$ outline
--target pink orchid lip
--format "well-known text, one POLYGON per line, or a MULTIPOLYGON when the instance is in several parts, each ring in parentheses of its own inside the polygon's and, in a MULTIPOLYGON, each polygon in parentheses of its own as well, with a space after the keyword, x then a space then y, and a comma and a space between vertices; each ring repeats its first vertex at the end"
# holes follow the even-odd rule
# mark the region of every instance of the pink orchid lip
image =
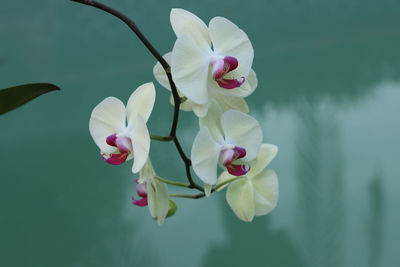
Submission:
POLYGON ((245 78, 244 77, 240 77, 242 78, 242 81, 238 81, 237 79, 227 79, 221 78, 216 80, 219 86, 225 89, 233 89, 239 87, 245 82, 245 78))
POLYGON ((145 182, 141 184, 138 183, 138 178, 136 181, 137 185, 136 186, 136 191, 139 197, 140 195, 141 199, 137 200, 136 201, 133 195, 132 197, 132 204, 134 205, 143 207, 148 205, 147 192, 147 187, 146 182, 145 182))
POLYGON ((102 154, 102 156, 103 160, 112 165, 119 165, 125 162, 129 154, 127 153, 121 153, 119 154, 109 154, 111 155, 102 154))
POLYGON ((117 146, 116 144, 117 134, 115 133, 111 135, 110 135, 106 138, 106 142, 108 145, 116 147, 117 146))
POLYGON ((224 166, 231 165, 233 161, 242 158, 246 156, 246 149, 238 146, 233 147, 235 148, 224 149, 222 152, 222 158, 223 164, 224 166))
POLYGON ((133 196, 132 197, 132 204, 138 206, 143 207, 148 205, 148 202, 147 197, 144 197, 139 200, 135 200, 133 196))
POLYGON ((109 135, 106 139, 106 143, 111 146, 116 147, 117 147, 120 153, 109 154, 102 154, 102 158, 108 163, 112 165, 117 165, 121 164, 126 161, 127 158, 131 152, 131 148, 132 146, 130 138, 125 136, 118 136, 117 133, 113 133, 115 134, 109 135))
POLYGON ((245 175, 249 170, 250 172, 250 165, 246 170, 246 165, 244 164, 239 164, 241 165, 236 164, 232 164, 228 166, 227 165, 227 169, 230 174, 236 176, 240 176, 245 175))
POLYGON ((230 72, 238 67, 238 60, 234 57, 229 56, 225 56, 223 59, 219 59, 213 62, 211 72, 212 72, 213 78, 218 84, 221 88, 228 89, 233 89, 239 87, 245 82, 245 78, 241 76, 242 80, 243 81, 239 81, 236 79, 228 79, 224 78, 225 74, 230 72))
POLYGON ((222 156, 221 154, 223 164, 227 169, 230 174, 236 176, 241 176, 245 174, 250 170, 250 165, 246 170, 246 165, 244 164, 231 164, 236 160, 242 158, 246 156, 246 149, 238 146, 233 147, 235 148, 226 149, 222 151, 222 156))

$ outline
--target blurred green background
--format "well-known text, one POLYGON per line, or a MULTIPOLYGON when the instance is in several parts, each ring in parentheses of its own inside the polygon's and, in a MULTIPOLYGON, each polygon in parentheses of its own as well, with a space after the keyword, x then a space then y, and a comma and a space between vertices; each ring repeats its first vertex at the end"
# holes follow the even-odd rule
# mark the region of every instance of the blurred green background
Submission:
MULTIPOLYGON (((105 164, 89 134, 88 122, 92 108, 110 94, 126 101, 135 88, 145 82, 154 81, 157 89, 156 108, 150 119, 149 128, 152 134, 167 135, 173 115, 168 92, 155 82, 152 71, 155 60, 128 28, 117 19, 96 9, 68 1, 41 0, 29 1, 2 0, 0 11, 0 88, 31 82, 51 82, 60 86, 62 91, 49 93, 20 108, 0 117, 0 266, 301 266, 400 266, 400 195, 399 139, 400 133, 400 2, 396 0, 317 0, 201 1, 110 0, 104 1, 132 18, 161 53, 171 51, 175 38, 169 23, 170 8, 180 7, 195 13, 207 23, 213 16, 224 16, 240 26, 249 36, 255 50, 254 68, 260 83, 254 94, 247 98, 251 115, 258 119, 264 131, 264 142, 278 145, 281 150, 271 166, 278 174, 280 185, 280 198, 277 208, 268 216, 258 217, 250 224, 239 221, 225 202, 225 193, 216 194, 207 199, 195 200, 178 199, 178 212, 160 227, 150 218, 148 209, 133 206, 130 199, 135 190, 134 176, 130 173, 131 163, 116 167, 105 164)), ((173 144, 152 142, 151 156, 158 175, 184 181, 184 169, 173 144)), ((188 154, 198 128, 197 120, 191 113, 183 113, 177 132, 188 154)))

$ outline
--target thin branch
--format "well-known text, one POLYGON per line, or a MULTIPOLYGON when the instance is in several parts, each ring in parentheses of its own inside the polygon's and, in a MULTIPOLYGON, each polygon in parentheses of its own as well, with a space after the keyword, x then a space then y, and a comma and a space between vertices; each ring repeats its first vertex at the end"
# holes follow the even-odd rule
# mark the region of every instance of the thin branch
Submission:
POLYGON ((158 61, 162 66, 166 73, 174 100, 174 109, 173 120, 169 136, 160 136, 152 135, 151 138, 157 140, 167 142, 173 140, 177 148, 180 155, 184 161, 188 180, 189 180, 191 188, 195 188, 199 190, 204 192, 204 189, 193 181, 190 171, 191 162, 189 158, 184 153, 176 135, 176 131, 178 123, 179 115, 179 110, 180 104, 186 100, 185 97, 181 99, 179 95, 171 74, 171 67, 161 55, 153 46, 142 33, 133 21, 125 15, 114 9, 108 6, 93 0, 70 0, 76 2, 94 7, 102 10, 118 18, 124 22, 133 31, 146 47, 158 61))
POLYGON ((196 199, 201 198, 205 196, 205 194, 190 195, 188 194, 169 194, 170 197, 188 198, 192 199, 196 199))
POLYGON ((187 176, 188 179, 191 186, 191 188, 195 188, 199 190, 200 191, 204 192, 204 188, 195 183, 191 175, 190 168, 191 164, 192 165, 191 161, 185 154, 177 138, 175 137, 173 140, 176 146, 179 153, 185 164, 185 168, 187 176))
POLYGON ((155 180, 156 179, 164 183, 172 185, 177 186, 188 188, 192 187, 191 186, 190 184, 187 184, 173 181, 162 178, 158 176, 155 176, 155 180))
POLYGON ((130 18, 118 11, 108 6, 96 1, 90 0, 70 0, 76 2, 94 7, 102 10, 118 18, 124 22, 137 36, 162 66, 165 71, 169 81, 175 105, 174 106, 174 111, 173 120, 169 136, 164 139, 172 140, 176 135, 176 130, 178 122, 179 112, 179 108, 181 101, 177 91, 176 86, 172 78, 170 65, 167 62, 161 55, 153 46, 142 33, 136 25, 130 18))
POLYGON ((118 18, 127 24, 128 27, 133 31, 146 47, 160 63, 163 67, 165 69, 169 68, 169 64, 166 61, 161 55, 152 45, 142 33, 136 25, 130 18, 116 10, 108 6, 93 0, 72 0, 70 1, 76 2, 94 7, 102 10, 118 18))
POLYGON ((150 135, 150 137, 151 139, 163 142, 169 142, 173 139, 169 136, 167 137, 154 135, 150 135))
MULTIPOLYGON (((171 194, 168 196, 172 197, 187 198, 193 199, 197 199, 205 197, 205 193, 200 193, 195 195, 181 194, 171 194)), ((214 187, 211 191, 211 193, 215 192, 216 191, 220 188, 224 186, 225 185, 237 180, 245 178, 243 177, 245 176, 241 176, 239 177, 235 177, 231 179, 227 180, 220 184, 214 187)))

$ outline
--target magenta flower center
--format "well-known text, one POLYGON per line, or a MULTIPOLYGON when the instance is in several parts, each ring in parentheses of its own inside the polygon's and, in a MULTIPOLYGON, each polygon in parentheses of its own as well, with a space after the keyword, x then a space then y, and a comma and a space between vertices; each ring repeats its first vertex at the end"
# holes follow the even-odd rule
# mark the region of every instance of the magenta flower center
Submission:
POLYGON ((242 158, 246 156, 246 151, 245 149, 241 147, 235 146, 234 148, 224 149, 221 153, 222 164, 226 167, 228 172, 232 175, 237 176, 241 176, 245 174, 250 170, 250 166, 247 168, 245 164, 234 164, 233 162, 238 159, 242 158))
POLYGON ((108 154, 104 153, 102 154, 102 158, 108 163, 113 165, 117 165, 121 164, 126 161, 127 158, 132 151, 132 144, 130 138, 125 136, 118 136, 116 133, 111 135, 106 138, 106 143, 111 146, 115 147, 118 149, 119 153, 108 154))
POLYGON ((211 66, 211 70, 213 78, 218 84, 221 87, 227 89, 233 89, 239 87, 245 82, 245 78, 241 76, 242 80, 243 81, 239 81, 236 79, 230 79, 224 78, 225 75, 238 67, 238 60, 234 57, 229 56, 225 56, 223 59, 219 59, 212 62, 211 66))
POLYGON ((134 205, 143 207, 148 205, 147 192, 147 187, 146 182, 145 182, 141 184, 138 183, 138 179, 137 178, 136 183, 137 183, 136 188, 137 195, 141 197, 141 199, 137 200, 136 201, 133 195, 132 198, 132 202, 134 205))

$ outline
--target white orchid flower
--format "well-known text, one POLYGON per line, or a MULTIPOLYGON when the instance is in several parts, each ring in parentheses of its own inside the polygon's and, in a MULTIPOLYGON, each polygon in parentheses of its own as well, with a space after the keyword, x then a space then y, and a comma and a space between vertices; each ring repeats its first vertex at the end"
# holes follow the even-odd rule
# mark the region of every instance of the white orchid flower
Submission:
MULTIPOLYGON (((231 110, 229 109, 238 110, 248 114, 249 111, 248 106, 246 102, 242 97, 231 94, 223 94, 218 90, 209 90, 210 99, 216 100, 224 111, 231 110)), ((204 104, 198 104, 194 102, 187 98, 182 104, 181 102, 180 109, 187 111, 193 111, 197 117, 203 117, 207 114, 211 101, 204 104)), ((166 73, 159 62, 153 67, 153 73, 158 82, 165 88, 170 91, 171 91, 170 85, 166 73)), ((252 92, 257 86, 258 81, 255 73, 252 69, 247 77, 247 81, 250 86, 252 92)), ((163 56, 167 63, 171 64, 171 51, 163 56)), ((178 87, 178 93, 180 97, 184 96, 178 87)), ((174 105, 174 100, 171 93, 170 101, 174 105)))
POLYGON ((148 205, 150 213, 153 218, 157 220, 158 225, 161 225, 166 217, 169 210, 170 205, 170 201, 168 197, 168 190, 166 184, 160 181, 155 178, 156 175, 151 163, 150 159, 148 159, 143 167, 140 171, 140 176, 137 181, 136 190, 137 194, 142 198, 140 200, 136 200, 132 195, 132 204, 139 206, 146 206, 148 205))
MULTIPOLYGON (((217 185, 230 180, 234 180, 229 184, 226 197, 228 203, 238 218, 247 222, 251 222, 254 216, 258 216, 265 215, 272 211, 276 206, 278 201, 279 190, 277 175, 272 169, 266 169, 266 167, 277 154, 278 149, 275 145, 269 144, 263 144, 260 149, 256 159, 250 163, 252 165, 252 169, 242 177, 237 177, 233 176, 227 172, 223 172, 218 179, 217 185)), ((223 187, 218 190, 219 192, 223 187)))
POLYGON ((200 130, 194 141, 191 152, 191 158, 194 171, 203 182, 209 185, 215 184, 217 180, 217 166, 219 164, 231 174, 236 176, 240 176, 246 174, 251 165, 246 164, 255 158, 261 145, 262 139, 262 132, 259 123, 252 117, 242 112, 234 110, 230 110, 223 113, 221 109, 214 100, 206 117, 200 119, 200 130))
MULTIPOLYGON (((182 9, 175 8, 171 10, 170 19, 172 27, 177 37, 172 53, 167 53, 164 57, 171 65, 171 73, 177 87, 181 91, 183 95, 196 104, 205 104, 209 103, 211 99, 215 97, 215 93, 239 97, 245 97, 252 93, 257 85, 257 80, 254 72, 251 68, 253 60, 254 54, 253 48, 246 34, 234 24, 225 18, 220 17, 216 17, 211 20, 208 27, 205 23, 192 13, 182 9)), ((157 64, 154 70, 155 77, 164 87, 168 88, 162 80, 166 81, 166 76, 162 71, 161 65, 157 64)), ((197 115, 205 114, 208 106, 203 106, 203 113, 197 112, 195 106, 193 109, 197 115)))
POLYGON ((134 158, 132 172, 137 173, 143 166, 148 158, 150 146, 150 136, 147 128, 146 123, 152 111, 155 100, 155 89, 153 83, 146 83, 136 89, 129 98, 126 108, 120 100, 114 97, 108 97, 95 107, 90 117, 89 126, 90 133, 96 144, 100 149, 103 159, 108 163, 114 165, 121 164, 127 160, 134 158))

